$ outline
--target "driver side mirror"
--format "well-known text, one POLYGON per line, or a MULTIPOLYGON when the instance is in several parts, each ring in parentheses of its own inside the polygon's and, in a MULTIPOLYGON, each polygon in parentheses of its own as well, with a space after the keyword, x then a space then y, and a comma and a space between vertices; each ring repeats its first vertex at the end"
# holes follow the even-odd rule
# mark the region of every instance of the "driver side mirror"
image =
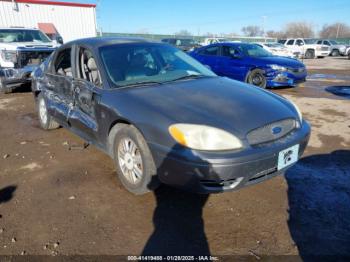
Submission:
POLYGON ((63 44, 63 38, 60 36, 56 36, 56 39, 55 39, 58 44, 63 44))
POLYGON ((305 43, 302 42, 298 43, 298 46, 303 46, 304 44, 305 43))

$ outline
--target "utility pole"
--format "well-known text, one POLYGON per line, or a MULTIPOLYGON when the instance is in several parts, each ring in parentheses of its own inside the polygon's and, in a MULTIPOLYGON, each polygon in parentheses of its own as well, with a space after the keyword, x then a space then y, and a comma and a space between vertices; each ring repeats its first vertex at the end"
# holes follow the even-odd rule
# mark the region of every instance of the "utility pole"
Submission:
POLYGON ((262 31, 263 34, 264 42, 266 42, 265 29, 266 22, 267 16, 262 16, 262 29, 263 33, 262 31))
POLYGON ((339 35, 340 29, 341 24, 339 23, 338 23, 336 37, 337 40, 339 35))
POLYGON ((102 36, 102 27, 100 25, 100 10, 101 0, 97 0, 96 5, 96 16, 97 30, 99 34, 99 36, 103 37, 102 36))

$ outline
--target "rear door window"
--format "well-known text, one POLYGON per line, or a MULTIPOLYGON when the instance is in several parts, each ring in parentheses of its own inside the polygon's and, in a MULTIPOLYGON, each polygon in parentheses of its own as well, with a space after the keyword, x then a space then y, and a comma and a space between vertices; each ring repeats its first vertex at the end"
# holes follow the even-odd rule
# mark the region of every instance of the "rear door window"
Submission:
POLYGON ((57 75, 64 76, 73 77, 72 72, 71 57, 71 53, 72 49, 71 48, 67 48, 62 50, 61 50, 56 57, 53 67, 53 73, 57 75))
POLYGON ((296 45, 300 46, 304 44, 303 40, 299 39, 297 40, 296 41, 296 45))
POLYGON ((98 70, 97 62, 94 57, 92 52, 88 49, 81 47, 80 49, 79 47, 78 68, 78 74, 79 78, 83 79, 93 84, 98 87, 101 87, 102 83, 102 81, 99 69, 98 70))

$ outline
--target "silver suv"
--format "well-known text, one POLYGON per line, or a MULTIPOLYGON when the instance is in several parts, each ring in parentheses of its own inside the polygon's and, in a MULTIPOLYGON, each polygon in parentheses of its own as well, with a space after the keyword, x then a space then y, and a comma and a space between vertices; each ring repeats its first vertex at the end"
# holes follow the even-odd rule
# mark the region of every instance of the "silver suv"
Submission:
POLYGON ((329 46, 330 50, 330 55, 333 56, 346 55, 346 51, 347 47, 346 45, 340 44, 333 40, 323 39, 319 39, 321 40, 317 40, 316 44, 320 45, 324 45, 329 46))

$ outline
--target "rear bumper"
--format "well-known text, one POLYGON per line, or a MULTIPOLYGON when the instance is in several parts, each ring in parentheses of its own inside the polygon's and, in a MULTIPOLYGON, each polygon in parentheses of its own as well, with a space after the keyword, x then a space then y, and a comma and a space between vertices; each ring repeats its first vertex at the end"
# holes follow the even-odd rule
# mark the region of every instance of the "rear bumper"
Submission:
POLYGON ((210 157, 206 158, 194 152, 189 157, 188 150, 182 154, 181 151, 164 148, 158 145, 153 144, 149 144, 153 156, 157 166, 160 181, 166 184, 199 193, 216 193, 237 190, 246 186, 258 183, 273 177, 284 173, 286 169, 277 170, 278 155, 280 151, 297 144, 300 144, 299 157, 303 154, 308 142, 310 134, 310 127, 305 121, 301 128, 278 141, 256 148, 247 149, 248 153, 243 155, 238 153, 236 157, 232 153, 222 154, 214 160, 210 157))

